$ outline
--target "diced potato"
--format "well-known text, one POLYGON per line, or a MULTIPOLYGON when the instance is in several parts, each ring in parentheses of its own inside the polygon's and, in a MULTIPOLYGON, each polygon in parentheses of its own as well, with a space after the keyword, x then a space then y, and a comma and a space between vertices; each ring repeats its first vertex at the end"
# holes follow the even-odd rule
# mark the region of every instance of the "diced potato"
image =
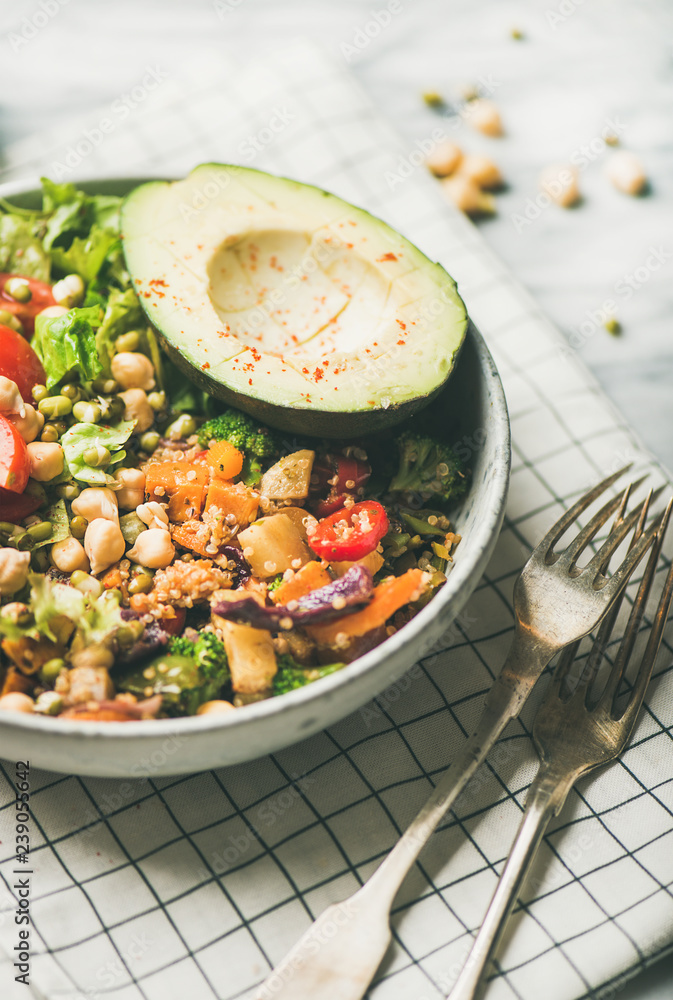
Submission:
POLYGON ((275 501, 297 499, 303 499, 308 496, 311 473, 316 452, 309 450, 300 450, 282 458, 265 472, 259 484, 259 491, 261 495, 275 501))
POLYGON ((276 657, 271 633, 266 630, 258 629, 228 621, 214 614, 213 623, 221 632, 229 664, 234 692, 243 695, 251 695, 260 694, 268 690, 277 671, 276 657))
POLYGON ((310 525, 317 525, 317 519, 308 511, 300 507, 289 506, 282 509, 282 513, 286 516, 290 518, 297 528, 303 540, 306 541, 307 537, 307 532, 310 525))
POLYGON ((274 576, 291 568, 296 570, 311 559, 311 554, 298 529, 289 517, 284 514, 276 514, 256 521, 238 535, 239 543, 254 575, 262 579, 274 576))

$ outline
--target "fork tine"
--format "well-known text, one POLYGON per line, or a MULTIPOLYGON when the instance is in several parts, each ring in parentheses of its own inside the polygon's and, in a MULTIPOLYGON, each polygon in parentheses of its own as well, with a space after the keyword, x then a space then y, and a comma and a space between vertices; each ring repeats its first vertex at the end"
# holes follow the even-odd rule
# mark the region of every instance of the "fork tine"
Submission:
POLYGON ((560 557, 569 567, 573 567, 581 554, 599 530, 613 514, 618 512, 611 533, 623 525, 626 519, 624 515, 629 496, 643 482, 646 477, 642 477, 638 482, 628 484, 624 490, 605 504, 590 520, 587 524, 568 545, 560 557))
MULTIPOLYGON (((656 569, 667 524, 669 514, 667 513, 651 547, 649 560, 630 613, 626 627, 606 685, 598 700, 612 704, 626 670, 638 633, 656 569)), ((583 693, 588 707, 588 702, 590 690, 607 648, 610 637, 623 603, 626 588, 623 588, 611 605, 601 624, 598 634, 585 668, 575 689, 576 693, 583 693)), ((646 512, 646 507, 638 520, 629 548, 630 552, 641 536, 646 512)))
MULTIPOLYGON (((671 514, 671 502, 669 501, 651 550, 644 574, 631 610, 621 643, 614 662, 613 667, 602 697, 613 704, 617 696, 622 679, 625 675, 638 634, 649 596, 661 550, 671 514)), ((617 603, 621 603, 623 592, 617 603)))
MULTIPOLYGON (((559 660, 553 681, 557 698, 561 696, 561 689, 564 688, 565 695, 569 698, 581 686, 586 691, 597 672, 606 649, 621 607, 624 590, 612 603, 601 623, 590 652, 584 664, 575 689, 571 690, 568 684, 568 679, 572 665, 576 658, 581 643, 578 641, 565 648, 559 660)), ((642 534, 648 513, 653 491, 650 490, 644 504, 629 545, 629 552, 642 534)), ((623 499, 615 518, 612 530, 620 526, 623 521, 631 489, 631 483, 624 492, 623 499)), ((606 572, 610 559, 609 555, 606 562, 601 568, 601 572, 606 572)))
MULTIPOLYGON (((627 705, 620 718, 629 729, 634 724, 647 688, 661 643, 673 595, 673 561, 667 575, 647 643, 627 705)), ((627 666, 654 577, 658 560, 673 509, 673 497, 667 506, 656 543, 651 554, 646 571, 635 603, 639 602, 646 578, 650 578, 635 625, 631 628, 631 618, 628 623, 625 643, 628 637, 628 648, 622 657, 621 647, 614 668, 603 697, 610 700, 613 717, 616 717, 616 701, 620 684, 627 666)), ((635 604, 631 617, 637 617, 635 604)))
POLYGON ((600 589, 605 596, 610 603, 627 584, 630 577, 639 563, 654 541, 663 519, 663 514, 656 518, 652 525, 643 533, 618 568, 608 580, 600 589))
MULTIPOLYGON (((650 503, 656 499, 663 492, 664 486, 650 492, 647 497, 628 514, 617 527, 612 530, 598 551, 589 562, 585 568, 585 572, 596 577, 602 573, 602 569, 635 524, 640 525, 644 513, 649 507, 650 503)), ((645 537, 642 533, 640 537, 645 537)))
POLYGON ((551 528, 542 540, 538 548, 545 556, 553 547, 570 525, 574 523, 579 515, 585 510, 626 472, 632 467, 631 462, 619 470, 607 477, 582 496, 572 507, 567 510, 551 528))

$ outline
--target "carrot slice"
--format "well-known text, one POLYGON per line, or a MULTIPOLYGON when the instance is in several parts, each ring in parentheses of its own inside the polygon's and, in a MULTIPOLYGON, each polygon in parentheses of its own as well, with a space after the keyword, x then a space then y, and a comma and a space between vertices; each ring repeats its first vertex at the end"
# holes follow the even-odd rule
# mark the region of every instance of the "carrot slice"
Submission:
POLYGON ((350 638, 361 636, 383 625, 399 609, 416 598, 425 576, 422 570, 415 568, 407 570, 401 577, 390 577, 382 581, 375 589, 371 602, 361 611, 346 615, 323 624, 307 627, 307 631, 316 642, 322 645, 333 645, 340 632, 350 638))
POLYGON ((312 560, 300 568, 290 580, 285 580, 280 585, 270 596, 275 604, 286 604, 292 600, 296 600, 314 590, 318 589, 331 583, 332 579, 327 571, 319 561, 312 560))
POLYGON ((222 518, 231 513, 236 519, 236 523, 241 527, 246 526, 255 518, 259 502, 259 496, 246 487, 243 483, 233 484, 222 479, 214 478, 208 488, 205 504, 205 511, 217 509, 222 518))
POLYGON ((190 521, 192 522, 171 525, 170 533, 174 542, 181 546, 207 558, 211 557, 205 546, 209 545, 211 536, 211 527, 199 521, 190 521))
POLYGON ((206 459, 212 470, 215 477, 226 480, 231 480, 242 471, 243 463, 243 455, 235 446, 226 440, 222 440, 213 444, 207 452, 206 459))
POLYGON ((149 499, 165 503, 168 500, 168 515, 171 522, 181 523, 198 517, 202 510, 209 478, 207 467, 202 464, 180 461, 174 462, 150 463, 145 467, 146 483, 145 489, 149 499))

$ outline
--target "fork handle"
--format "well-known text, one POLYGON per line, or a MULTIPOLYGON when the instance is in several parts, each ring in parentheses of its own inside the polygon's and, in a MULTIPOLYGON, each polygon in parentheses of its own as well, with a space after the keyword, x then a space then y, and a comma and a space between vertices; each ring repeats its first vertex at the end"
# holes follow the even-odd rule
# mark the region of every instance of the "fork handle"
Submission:
POLYGON ((451 1000, 474 1000, 484 972, 497 947, 508 918, 517 899, 526 876, 544 834, 551 819, 560 812, 576 776, 553 777, 543 764, 530 788, 523 817, 511 850, 483 922, 456 983, 449 996, 451 1000))
POLYGON ((475 772, 483 762, 509 722, 517 717, 536 681, 557 650, 556 646, 544 644, 517 625, 509 652, 499 675, 490 690, 476 728, 438 783, 426 802, 397 843, 365 885, 390 906, 406 875, 441 820, 467 786, 475 772))
POLYGON ((256 1000, 331 1000, 361 1000, 384 956, 390 940, 389 913, 394 898, 404 878, 439 822, 458 797, 509 721, 518 714, 534 683, 557 649, 543 644, 517 626, 510 651, 500 674, 490 691, 476 729, 394 848, 365 884, 349 898, 325 910, 269 975, 256 994, 256 1000))

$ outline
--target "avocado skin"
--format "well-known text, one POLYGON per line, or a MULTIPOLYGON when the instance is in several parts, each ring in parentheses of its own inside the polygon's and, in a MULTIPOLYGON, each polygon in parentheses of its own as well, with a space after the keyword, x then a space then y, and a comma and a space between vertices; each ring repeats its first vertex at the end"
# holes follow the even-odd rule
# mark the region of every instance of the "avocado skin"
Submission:
MULTIPOLYGON (((159 328, 155 327, 162 347, 175 365, 187 378, 210 396, 246 413, 273 428, 295 434, 340 439, 375 433, 401 423, 421 411, 443 391, 455 367, 465 342, 469 318, 463 299, 459 294, 454 281, 450 279, 453 285, 453 293, 464 309, 464 323, 460 343, 452 358, 452 362, 444 380, 430 391, 398 404, 393 402, 390 406, 361 410, 323 410, 309 407, 300 408, 272 403, 233 389, 211 377, 205 371, 186 359, 159 328)), ((300 188, 311 188, 326 197, 334 197, 331 193, 319 187, 279 175, 270 175, 300 188)), ((209 162, 199 165, 195 170, 206 167, 236 169, 234 165, 209 162)), ((125 206, 136 189, 131 189, 123 200, 121 214, 122 220, 125 206)), ((357 208, 375 223, 383 221, 364 209, 357 208)), ((167 178, 161 178, 146 184, 171 184, 167 178)), ((141 296, 140 303, 149 320, 153 322, 141 296)), ((267 173, 253 168, 239 168, 263 175, 267 173)))
POLYGON ((157 330, 161 346, 175 365, 185 374, 187 378, 210 396, 246 413, 271 427, 290 433, 337 439, 366 435, 395 426, 421 411, 444 389, 462 350, 464 339, 454 357, 454 363, 445 380, 430 393, 416 397, 401 404, 392 404, 386 409, 381 408, 355 411, 330 411, 306 408, 287 407, 267 402, 231 389, 211 377, 205 372, 188 362, 161 332, 157 330))

